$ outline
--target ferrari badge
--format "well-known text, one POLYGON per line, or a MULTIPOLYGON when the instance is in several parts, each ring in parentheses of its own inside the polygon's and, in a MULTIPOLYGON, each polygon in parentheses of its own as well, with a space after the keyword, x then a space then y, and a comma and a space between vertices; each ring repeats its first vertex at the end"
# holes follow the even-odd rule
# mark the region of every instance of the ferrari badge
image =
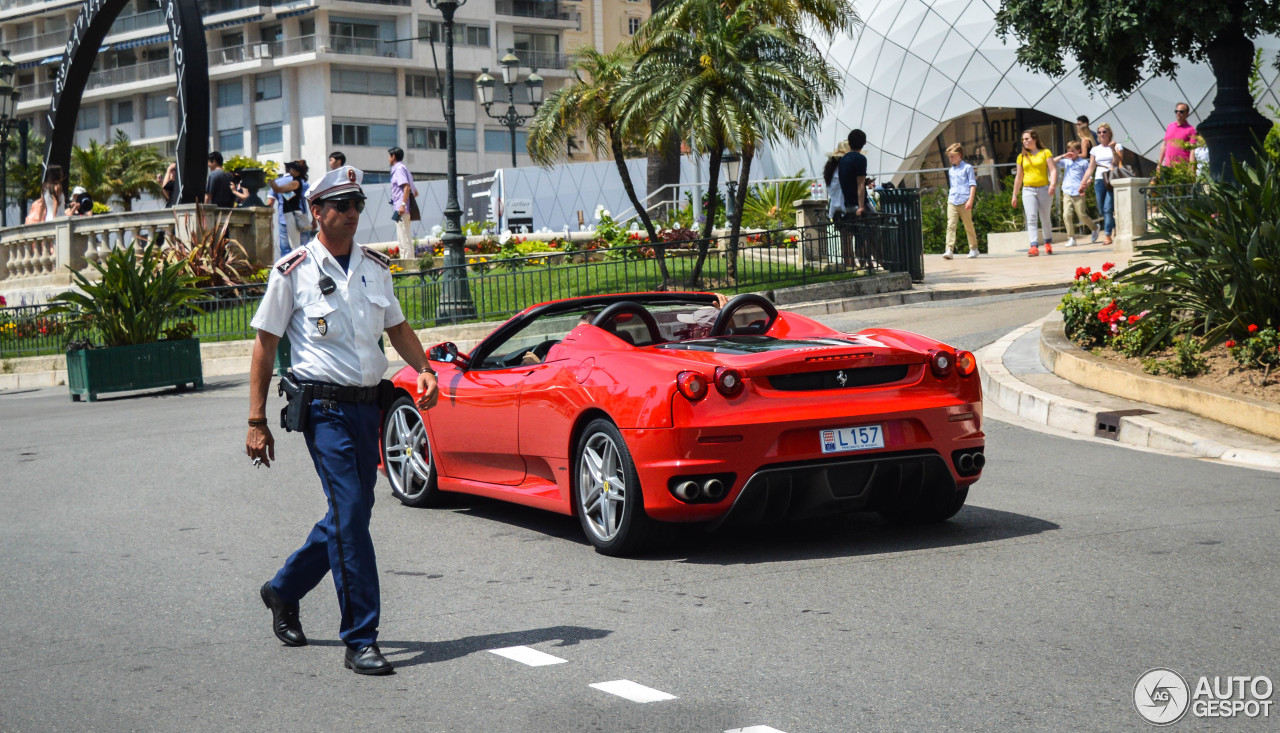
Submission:
POLYGON ((327 332, 327 324, 326 320, 322 317, 317 319, 316 325, 319 335, 324 336, 327 332))
MULTIPOLYGON (((836 379, 840 386, 843 387, 847 384, 847 377, 844 371, 840 370, 837 374, 836 379)), ((323 328, 321 332, 323 335, 323 328)))

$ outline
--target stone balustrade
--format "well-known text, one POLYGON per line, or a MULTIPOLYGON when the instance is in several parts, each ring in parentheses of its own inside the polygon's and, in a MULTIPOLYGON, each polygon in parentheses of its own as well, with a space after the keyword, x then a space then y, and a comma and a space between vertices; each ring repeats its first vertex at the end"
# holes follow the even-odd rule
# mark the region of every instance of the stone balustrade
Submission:
MULTIPOLYGON (((190 241, 198 227, 196 204, 165 209, 115 213, 83 217, 63 217, 47 223, 11 227, 0 231, 0 292, 11 305, 42 303, 71 284, 73 270, 93 279, 97 276, 92 264, 100 262, 111 250, 122 247, 144 246, 162 232, 167 240, 190 241)), ((241 244, 250 260, 258 267, 269 266, 273 260, 270 208, 220 209, 200 206, 206 218, 206 226, 213 227, 229 216, 227 236, 241 244)))

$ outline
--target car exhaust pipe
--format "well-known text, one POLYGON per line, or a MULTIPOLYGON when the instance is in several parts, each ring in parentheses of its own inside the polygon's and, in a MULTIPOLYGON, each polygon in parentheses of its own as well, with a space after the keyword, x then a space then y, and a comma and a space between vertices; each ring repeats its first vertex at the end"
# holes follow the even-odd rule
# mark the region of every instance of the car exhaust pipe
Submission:
POLYGON ((974 459, 972 455, 968 453, 964 453, 959 456, 957 463, 958 469, 962 472, 967 473, 973 470, 974 466, 974 459))
POLYGON ((687 502, 691 502, 697 499, 699 492, 699 487, 697 483, 691 480, 680 483, 675 487, 674 492, 677 497, 687 502))
POLYGON ((703 495, 708 499, 714 501, 718 500, 724 496, 725 490, 723 482, 715 478, 707 480, 702 486, 703 495))
POLYGON ((980 452, 973 453, 972 462, 973 469, 977 471, 981 471, 985 464, 985 459, 984 454, 980 452))

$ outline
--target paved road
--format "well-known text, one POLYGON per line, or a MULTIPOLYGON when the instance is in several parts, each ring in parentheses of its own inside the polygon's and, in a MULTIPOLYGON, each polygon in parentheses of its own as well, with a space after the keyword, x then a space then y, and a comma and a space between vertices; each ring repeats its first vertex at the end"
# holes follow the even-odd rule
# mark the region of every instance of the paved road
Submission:
MULTIPOLYGON (((1276 674, 1279 503, 1275 475, 1055 437, 988 420, 988 469, 957 519, 934 529, 897 529, 868 516, 726 535, 679 534, 664 551, 642 560, 616 560, 592 553, 574 520, 479 499, 461 499, 442 510, 410 510, 382 491, 373 516, 385 601, 382 647, 399 667, 393 678, 364 679, 342 669, 335 599, 327 583, 304 601, 301 615, 313 645, 289 650, 274 641, 256 591, 325 508, 301 439, 282 435, 277 467, 254 471, 241 454, 246 381, 214 379, 203 393, 147 395, 73 405, 61 389, 0 393, 0 497, 0 616, 7 632, 0 648, 0 730, 306 731, 358 729, 433 731, 722 731, 762 726, 789 733, 867 730, 1131 730, 1145 728, 1130 702, 1135 681, 1149 667, 1168 666, 1185 675, 1276 674), (590 686, 620 679, 676 697, 643 705, 590 686), (565 662, 531 667, 489 650, 520 646, 565 662)), ((1049 310, 1057 297, 1036 296, 935 304, 840 316, 833 323, 906 325, 973 349, 1049 310)), ((1179 728, 1259 729, 1258 721, 1182 721, 1179 728)))

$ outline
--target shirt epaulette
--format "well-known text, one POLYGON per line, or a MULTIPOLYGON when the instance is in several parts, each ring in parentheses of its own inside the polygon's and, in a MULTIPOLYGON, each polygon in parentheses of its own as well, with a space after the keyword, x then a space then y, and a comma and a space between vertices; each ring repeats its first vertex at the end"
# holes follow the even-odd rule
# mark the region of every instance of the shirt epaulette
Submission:
POLYGON ((364 254, 381 266, 390 270, 391 258, 385 254, 367 246, 361 245, 364 254))
POLYGON ((307 255, 307 248, 298 248, 278 261, 275 265, 276 269, 283 275, 287 276, 305 260, 307 255))

